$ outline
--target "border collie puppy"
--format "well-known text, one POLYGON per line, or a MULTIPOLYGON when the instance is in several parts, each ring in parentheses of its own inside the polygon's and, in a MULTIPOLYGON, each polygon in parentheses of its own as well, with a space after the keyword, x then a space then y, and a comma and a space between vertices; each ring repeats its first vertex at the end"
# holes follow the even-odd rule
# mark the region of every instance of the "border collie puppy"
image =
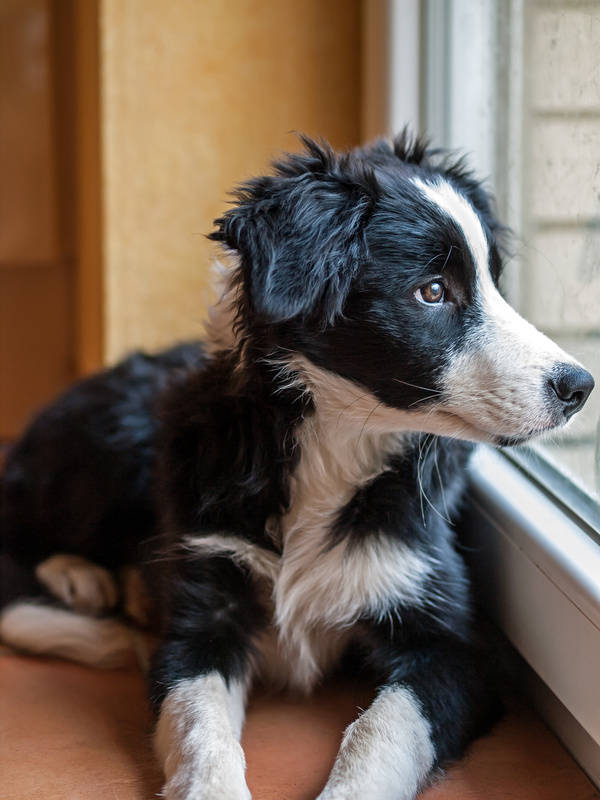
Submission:
POLYGON ((588 372, 511 309, 498 292, 501 229, 483 186, 460 165, 406 136, 340 155, 306 138, 304 151, 279 160, 272 175, 251 180, 238 189, 235 204, 217 222, 212 238, 237 255, 212 326, 212 346, 206 355, 194 344, 152 358, 139 355, 75 387, 39 416, 8 457, 3 482, 2 528, 5 569, 53 595, 55 603, 15 601, 25 590, 9 586, 0 631, 4 642, 28 651, 60 654, 93 663, 113 663, 130 647, 133 628, 103 615, 110 611, 145 623, 153 599, 160 639, 150 669, 150 693, 157 712, 156 749, 165 773, 164 796, 169 800, 241 800, 249 797, 240 738, 248 689, 257 678, 307 692, 341 664, 368 675, 379 687, 373 703, 346 731, 334 768, 318 800, 410 800, 442 764, 459 756, 495 719, 499 706, 489 666, 474 632, 468 580, 451 524, 462 496, 471 443, 514 444, 561 426, 582 407, 594 384, 588 372))

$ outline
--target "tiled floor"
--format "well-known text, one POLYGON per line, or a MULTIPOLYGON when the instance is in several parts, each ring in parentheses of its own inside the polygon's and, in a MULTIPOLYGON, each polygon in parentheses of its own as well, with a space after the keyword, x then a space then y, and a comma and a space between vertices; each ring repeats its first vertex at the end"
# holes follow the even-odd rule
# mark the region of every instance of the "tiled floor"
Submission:
MULTIPOLYGON (((149 800, 160 789, 160 778, 150 749, 151 720, 145 700, 143 679, 133 672, 102 672, 69 664, 1 655, 0 660, 0 762, 1 800, 149 800)), ((248 764, 248 780, 255 800, 314 800, 330 768, 343 728, 369 700, 369 692, 340 686, 327 687, 308 701, 258 695, 251 700, 244 738, 248 764)), ((423 794, 423 800, 591 800, 600 796, 550 732, 529 712, 518 709, 511 711, 489 736, 475 743, 465 760, 423 794)))

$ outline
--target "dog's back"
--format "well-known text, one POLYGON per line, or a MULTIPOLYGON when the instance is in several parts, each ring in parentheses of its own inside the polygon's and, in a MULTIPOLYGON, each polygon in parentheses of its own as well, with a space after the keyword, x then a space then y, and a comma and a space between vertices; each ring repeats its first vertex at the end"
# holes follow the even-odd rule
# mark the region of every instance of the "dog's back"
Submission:
POLYGON ((156 521, 153 494, 160 400, 166 389, 184 378, 192 370, 201 369, 207 358, 200 343, 190 343, 171 348, 157 355, 133 354, 115 366, 80 382, 69 389, 35 418, 21 438, 7 454, 0 484, 0 550, 4 559, 6 580, 2 582, 2 602, 33 588, 31 567, 56 553, 67 553, 86 558, 111 569, 140 559, 140 544, 154 533, 156 521), (10 570, 7 565, 8 557, 14 563, 10 570))

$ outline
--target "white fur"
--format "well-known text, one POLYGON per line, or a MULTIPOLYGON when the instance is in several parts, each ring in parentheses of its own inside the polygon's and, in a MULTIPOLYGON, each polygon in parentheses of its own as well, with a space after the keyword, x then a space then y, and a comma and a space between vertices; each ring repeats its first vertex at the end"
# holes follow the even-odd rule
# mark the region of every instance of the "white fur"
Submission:
POLYGON ((57 554, 38 564, 35 570, 36 577, 52 594, 74 610, 87 614, 100 614, 114 608, 118 600, 118 590, 115 580, 107 570, 79 556, 66 554, 57 554))
POLYGON ((196 553, 203 555, 227 555, 235 562, 246 567, 258 577, 265 579, 272 583, 276 582, 280 567, 280 559, 277 554, 251 543, 243 538, 235 536, 215 534, 191 536, 186 537, 185 544, 196 553))
POLYGON ((519 315, 502 297, 493 282, 489 269, 489 248, 479 217, 470 203, 447 182, 440 179, 431 184, 416 178, 414 182, 423 193, 457 224, 462 231, 476 268, 475 296, 483 314, 483 323, 474 329, 459 352, 454 352, 444 383, 445 410, 479 432, 475 438, 481 440, 498 436, 511 437, 528 436, 554 427, 560 419, 549 401, 547 382, 551 369, 558 364, 579 365, 575 360, 519 315))
POLYGON ((485 314, 484 323, 469 336, 460 352, 453 357, 452 366, 445 376, 446 407, 480 429, 493 435, 512 436, 528 436, 555 427, 560 420, 560 409, 552 406, 547 384, 552 368, 559 364, 577 365, 576 361, 520 316, 504 301, 495 288, 484 283, 480 295, 485 314))
POLYGON ((420 707, 413 693, 406 687, 392 687, 381 691, 370 707, 354 722, 346 730, 336 762, 325 787, 316 800, 412 800, 425 782, 435 760, 435 752, 431 739, 430 725, 421 712, 420 707))
POLYGON ((446 181, 440 179, 433 183, 428 183, 419 178, 415 178, 413 182, 428 198, 432 202, 453 219, 462 231, 466 242, 471 252, 478 274, 489 274, 488 263, 489 254, 487 240, 478 215, 468 200, 459 193, 446 181))
POLYGON ((137 657, 141 662, 147 660, 149 641, 143 635, 112 619, 99 619, 81 615, 65 610, 32 603, 20 603, 6 608, 0 616, 0 640, 14 649, 34 654, 64 658, 90 665, 107 668, 131 665, 137 657))
POLYGON ((162 705, 155 735, 155 750, 164 771, 166 782, 162 792, 166 800, 250 800, 250 794, 245 779, 245 758, 239 741, 244 720, 246 691, 244 684, 232 680, 228 687, 220 673, 213 672, 206 675, 181 681, 168 694, 162 705))
POLYGON ((282 554, 280 570, 273 588, 274 625, 290 671, 289 680, 295 687, 308 691, 339 655, 353 626, 362 614, 369 613, 383 617, 402 600, 419 604, 424 581, 431 573, 432 565, 425 555, 399 542, 375 537, 352 547, 345 541, 331 548, 331 528, 341 507, 351 499, 356 490, 383 471, 388 455, 401 452, 405 438, 396 434, 398 413, 378 403, 371 394, 299 357, 287 364, 312 393, 315 412, 304 421, 298 433, 301 457, 291 480, 291 503, 289 511, 280 521, 282 554))
MULTIPOLYGON (((490 440, 490 433, 483 430, 475 423, 462 418, 460 414, 441 402, 425 409, 416 408, 403 410, 392 407, 380 401, 369 391, 362 386, 317 366, 304 357, 297 355, 288 361, 284 368, 296 370, 299 376, 296 381, 305 380, 314 397, 319 398, 321 416, 330 422, 336 450, 344 440, 341 435, 344 431, 356 444, 356 449, 366 451, 374 448, 383 461, 396 446, 400 449, 403 441, 412 434, 429 433, 479 442, 490 440)), ((390 380, 394 381, 394 375, 390 373, 390 380)), ((352 445, 349 454, 353 455, 352 445)))

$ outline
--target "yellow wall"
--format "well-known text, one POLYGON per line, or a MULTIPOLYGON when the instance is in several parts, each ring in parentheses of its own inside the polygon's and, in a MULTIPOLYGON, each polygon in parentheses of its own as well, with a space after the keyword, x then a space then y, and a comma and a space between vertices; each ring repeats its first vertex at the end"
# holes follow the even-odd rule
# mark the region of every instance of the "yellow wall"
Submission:
POLYGON ((225 207, 228 189, 242 178, 264 171, 271 156, 283 149, 297 149, 293 129, 327 137, 337 147, 351 146, 359 141, 360 0, 102 0, 100 33, 102 106, 105 288, 105 359, 111 361, 134 346, 156 347, 181 338, 200 335, 209 296, 209 263, 216 250, 204 238, 213 220, 225 207))

